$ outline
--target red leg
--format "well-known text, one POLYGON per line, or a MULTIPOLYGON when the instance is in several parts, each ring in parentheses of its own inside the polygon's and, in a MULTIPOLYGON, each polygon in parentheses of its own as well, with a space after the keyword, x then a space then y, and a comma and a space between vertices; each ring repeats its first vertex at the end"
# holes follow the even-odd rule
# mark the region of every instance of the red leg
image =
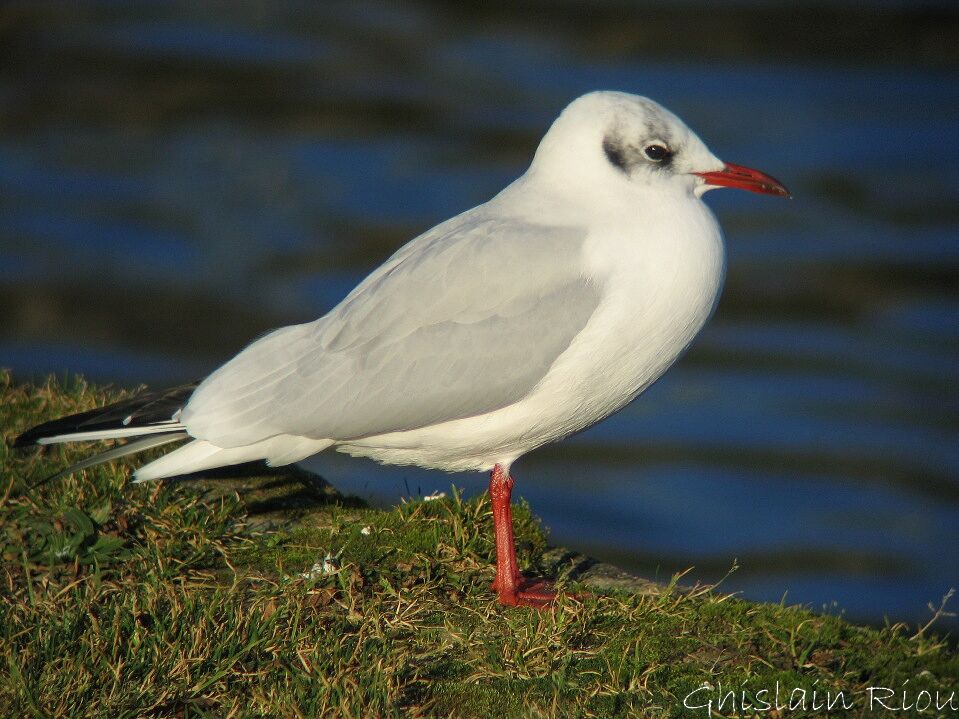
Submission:
POLYGON ((492 506, 497 557, 496 566, 496 576, 492 587, 497 591, 500 603, 509 606, 528 606, 538 608, 544 608, 552 604, 556 597, 552 582, 545 580, 532 580, 523 578, 518 569, 515 551, 510 501, 514 480, 497 465, 491 471, 489 490, 492 506))

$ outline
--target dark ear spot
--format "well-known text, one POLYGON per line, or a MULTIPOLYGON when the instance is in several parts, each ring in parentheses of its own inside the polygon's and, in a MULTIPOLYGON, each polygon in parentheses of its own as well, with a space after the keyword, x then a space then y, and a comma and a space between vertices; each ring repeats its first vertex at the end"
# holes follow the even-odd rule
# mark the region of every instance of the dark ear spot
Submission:
POLYGON ((604 138, 602 147, 607 158, 611 164, 623 172, 628 174, 626 158, 624 148, 618 143, 610 137, 604 138))

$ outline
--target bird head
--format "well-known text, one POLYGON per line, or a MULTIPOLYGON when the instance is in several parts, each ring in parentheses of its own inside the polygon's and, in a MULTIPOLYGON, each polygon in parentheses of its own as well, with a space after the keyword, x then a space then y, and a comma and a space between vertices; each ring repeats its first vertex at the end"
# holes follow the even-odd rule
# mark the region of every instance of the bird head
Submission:
POLYGON ((657 103, 645 97, 619 92, 599 91, 587 94, 573 101, 555 121, 538 148, 532 169, 559 178, 577 177, 576 182, 610 187, 609 182, 627 183, 635 188, 684 191, 699 196, 712 188, 729 187, 760 193, 789 197, 789 192, 778 180, 758 170, 721 161, 706 146, 678 117, 657 103))

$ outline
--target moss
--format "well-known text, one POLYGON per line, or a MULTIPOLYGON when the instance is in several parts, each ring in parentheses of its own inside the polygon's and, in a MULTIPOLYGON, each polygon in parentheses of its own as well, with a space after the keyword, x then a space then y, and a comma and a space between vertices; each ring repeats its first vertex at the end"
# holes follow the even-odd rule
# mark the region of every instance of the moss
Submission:
MULTIPOLYGON (((909 687, 913 697, 923 689, 958 692, 959 659, 946 642, 900 625, 875 630, 796 607, 750 603, 703 587, 685 591, 660 587, 640 593, 581 585, 566 578, 570 591, 551 612, 499 608, 490 592, 493 550, 486 498, 465 501, 454 491, 443 500, 409 502, 389 511, 373 510, 299 471, 261 476, 253 470, 161 485, 130 485, 128 463, 98 467, 34 489, 31 485, 85 450, 74 446, 13 452, 8 446, 14 435, 33 423, 116 399, 123 393, 73 380, 21 386, 2 374, 0 508, 0 704, 10 716, 345 716, 530 717, 705 716, 705 710, 683 709, 683 698, 706 683, 755 695, 765 687, 845 692, 857 702, 849 716, 872 716, 864 693, 867 686, 909 687)), ((535 571, 557 572, 542 529, 525 504, 515 508, 521 562, 535 571)))

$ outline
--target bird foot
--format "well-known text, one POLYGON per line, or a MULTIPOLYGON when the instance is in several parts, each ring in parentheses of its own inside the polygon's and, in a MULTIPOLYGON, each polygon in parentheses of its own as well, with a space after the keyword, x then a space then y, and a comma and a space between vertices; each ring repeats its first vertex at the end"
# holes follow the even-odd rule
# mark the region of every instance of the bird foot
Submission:
POLYGON ((557 597, 557 593, 554 588, 555 583, 549 580, 520 578, 519 582, 515 583, 511 591, 508 589, 503 591, 497 589, 500 603, 506 606, 522 606, 540 609, 548 608, 554 603, 557 597))

